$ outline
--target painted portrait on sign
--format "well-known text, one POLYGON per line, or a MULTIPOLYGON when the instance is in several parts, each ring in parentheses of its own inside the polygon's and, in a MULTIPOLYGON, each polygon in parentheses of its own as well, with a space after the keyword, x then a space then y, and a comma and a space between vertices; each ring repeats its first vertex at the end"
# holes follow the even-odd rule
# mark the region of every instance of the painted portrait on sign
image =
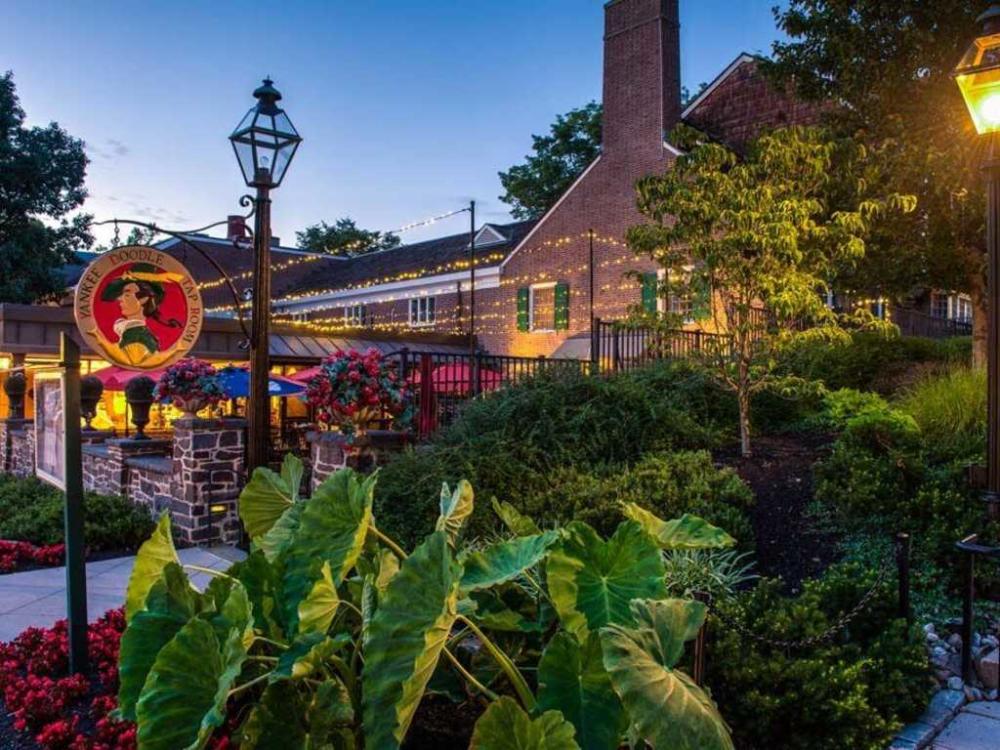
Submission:
POLYGON ((155 369, 167 365, 188 353, 198 338, 203 314, 200 292, 189 272, 172 256, 150 247, 130 246, 112 250, 95 260, 83 275, 77 287, 75 308, 78 325, 86 341, 96 352, 115 364, 134 370, 155 369))
POLYGON ((34 385, 34 398, 35 452, 36 476, 62 489, 65 481, 64 452, 64 435, 63 386, 61 373, 50 371, 43 371, 35 374, 34 385))

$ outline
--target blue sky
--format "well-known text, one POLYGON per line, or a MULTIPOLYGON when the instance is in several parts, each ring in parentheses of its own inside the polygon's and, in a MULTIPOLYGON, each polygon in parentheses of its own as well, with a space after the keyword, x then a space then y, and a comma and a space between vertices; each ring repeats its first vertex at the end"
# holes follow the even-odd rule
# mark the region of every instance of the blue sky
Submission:
MULTIPOLYGON (((475 197, 487 222, 507 219, 497 173, 522 159, 531 147, 531 134, 545 131, 555 115, 601 97, 603 5, 602 0, 414 0, 155 1, 5 0, 0 36, 0 70, 12 70, 29 121, 37 125, 54 120, 87 142, 91 157, 87 210, 98 218, 123 217, 151 220, 171 228, 196 227, 238 212, 237 198, 246 191, 226 137, 252 102, 251 91, 269 73, 283 93, 286 109, 305 139, 282 187, 274 196, 274 231, 287 245, 306 224, 351 215, 364 227, 386 230, 454 209, 475 197)), ((741 51, 768 52, 776 33, 770 9, 775 0, 681 0, 682 80, 691 89, 712 78, 741 51)), ((464 230, 460 217, 403 236, 406 241, 464 230)))

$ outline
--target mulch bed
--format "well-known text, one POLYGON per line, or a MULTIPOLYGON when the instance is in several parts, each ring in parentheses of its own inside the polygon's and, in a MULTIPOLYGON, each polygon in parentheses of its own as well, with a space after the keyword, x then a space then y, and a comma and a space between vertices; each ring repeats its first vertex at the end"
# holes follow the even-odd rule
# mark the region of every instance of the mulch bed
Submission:
POLYGON ((725 465, 733 468, 752 489, 756 499, 752 517, 756 539, 756 556, 757 570, 761 575, 782 578, 788 593, 797 593, 803 580, 818 576, 839 558, 837 535, 820 528, 807 512, 813 500, 813 465, 828 451, 830 436, 811 433, 795 433, 775 436, 755 436, 752 441, 753 456, 742 458, 736 450, 722 451, 715 457, 725 465))

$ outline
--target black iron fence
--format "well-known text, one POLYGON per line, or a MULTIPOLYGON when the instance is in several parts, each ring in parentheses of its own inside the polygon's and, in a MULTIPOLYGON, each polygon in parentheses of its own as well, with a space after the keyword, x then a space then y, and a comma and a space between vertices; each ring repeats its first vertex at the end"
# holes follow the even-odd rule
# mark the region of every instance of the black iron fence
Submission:
POLYGON ((595 370, 602 372, 619 372, 640 368, 659 360, 686 358, 693 354, 708 351, 718 352, 720 347, 729 347, 729 339, 725 335, 693 330, 670 329, 633 325, 619 321, 607 321, 597 318, 594 322, 591 345, 591 363, 595 370))
POLYGON ((461 405, 470 399, 544 373, 557 375, 561 373, 576 375, 590 372, 590 362, 575 359, 535 358, 481 353, 427 352, 413 353, 405 348, 388 356, 398 362, 399 373, 413 385, 417 413, 415 429, 420 438, 425 438, 454 419, 461 405))
POLYGON ((967 336, 972 334, 972 321, 958 320, 932 316, 916 310, 900 307, 893 307, 891 313, 891 319, 899 328, 902 335, 941 339, 959 336, 967 336))

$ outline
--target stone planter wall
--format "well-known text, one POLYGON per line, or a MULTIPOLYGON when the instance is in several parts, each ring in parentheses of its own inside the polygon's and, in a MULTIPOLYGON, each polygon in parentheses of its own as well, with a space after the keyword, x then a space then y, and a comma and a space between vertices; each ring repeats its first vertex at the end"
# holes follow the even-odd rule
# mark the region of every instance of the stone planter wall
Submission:
POLYGON ((349 467, 361 472, 369 472, 386 462, 392 454, 401 450, 408 444, 410 438, 408 433, 382 430, 371 430, 351 443, 346 436, 338 432, 310 432, 307 437, 310 444, 311 463, 312 469, 310 487, 312 491, 327 477, 338 470, 349 467))
POLYGON ((0 471, 8 473, 12 473, 14 464, 13 453, 13 433, 24 429, 25 425, 32 423, 32 420, 11 418, 0 420, 0 471))
POLYGON ((10 434, 11 448, 11 462, 10 473, 15 476, 23 478, 35 475, 35 441, 33 421, 28 419, 21 425, 11 430, 10 434))
POLYGON ((128 438, 106 440, 102 443, 94 440, 82 446, 83 480, 85 489, 100 494, 130 496, 128 492, 129 484, 129 459, 142 456, 166 458, 170 455, 171 447, 170 441, 160 440, 136 440, 128 438))
POLYGON ((175 528, 186 541, 201 544, 215 542, 233 543, 239 540, 240 529, 237 508, 238 496, 246 481, 245 457, 246 421, 242 419, 209 420, 193 419, 179 419, 174 424, 174 438, 172 462, 171 510, 175 528))

